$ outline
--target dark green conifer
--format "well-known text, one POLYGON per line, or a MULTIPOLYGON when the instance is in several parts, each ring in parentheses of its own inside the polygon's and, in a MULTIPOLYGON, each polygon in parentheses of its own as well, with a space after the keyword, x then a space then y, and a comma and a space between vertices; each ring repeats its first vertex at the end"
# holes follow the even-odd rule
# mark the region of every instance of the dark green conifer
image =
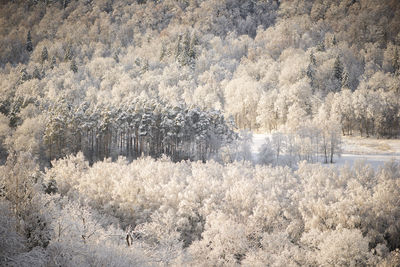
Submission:
POLYGON ((75 74, 78 70, 78 68, 74 59, 71 61, 70 68, 75 74))
POLYGON ((44 61, 48 60, 48 52, 46 47, 43 47, 41 54, 41 60, 43 64, 44 62, 44 61))
POLYGON ((340 56, 337 56, 335 61, 334 64, 334 76, 337 80, 341 82, 343 78, 343 65, 339 57, 340 56))
POLYGON ((27 36, 26 49, 28 52, 32 52, 33 50, 33 46, 31 37, 31 33, 29 30, 27 36))

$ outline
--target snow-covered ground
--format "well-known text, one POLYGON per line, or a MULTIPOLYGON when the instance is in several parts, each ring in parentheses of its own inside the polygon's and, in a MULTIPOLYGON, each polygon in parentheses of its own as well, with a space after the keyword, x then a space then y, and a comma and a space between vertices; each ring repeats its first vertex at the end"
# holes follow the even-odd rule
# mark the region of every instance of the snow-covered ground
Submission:
MULTIPOLYGON (((343 165, 347 163, 352 166, 357 161, 364 161, 376 168, 391 160, 400 161, 400 139, 377 139, 373 138, 351 137, 342 137, 342 150, 341 157, 335 160, 337 165, 343 165)), ((267 133, 265 134, 253 134, 252 145, 253 160, 257 160, 257 155, 260 148, 265 142, 266 138, 272 136, 267 133)))
POLYGON ((259 150, 264 143, 265 145, 266 138, 271 136, 272 135, 267 133, 265 134, 257 134, 253 133, 252 144, 251 150, 252 154, 253 161, 256 162, 257 162, 258 158, 258 154, 259 150))
POLYGON ((337 160, 337 164, 342 165, 346 163, 353 165, 356 160, 364 160, 375 168, 381 165, 390 160, 400 161, 400 140, 396 139, 376 139, 372 138, 350 137, 345 137, 341 140, 343 141, 342 149, 342 153, 341 157, 337 160))

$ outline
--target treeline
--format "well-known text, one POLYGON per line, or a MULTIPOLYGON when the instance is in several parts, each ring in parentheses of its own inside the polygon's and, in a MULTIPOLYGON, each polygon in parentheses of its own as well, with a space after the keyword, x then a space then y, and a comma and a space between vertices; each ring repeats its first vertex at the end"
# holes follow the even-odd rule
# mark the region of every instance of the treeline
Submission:
POLYGON ((214 110, 208 111, 182 106, 170 107, 155 102, 147 103, 139 101, 120 106, 102 105, 91 105, 85 102, 79 105, 75 105, 63 100, 50 104, 47 108, 44 135, 44 143, 46 147, 48 159, 50 160, 81 151, 92 162, 110 157, 114 159, 121 155, 131 159, 144 156, 160 157, 163 153, 175 161, 186 159, 204 161, 217 152, 222 145, 232 142, 236 137, 232 127, 220 112, 214 110))
POLYGON ((285 166, 296 166, 299 162, 304 161, 311 163, 316 163, 320 162, 327 163, 333 163, 336 161, 336 157, 340 157, 342 150, 341 145, 342 145, 340 129, 339 125, 333 121, 331 120, 318 126, 315 122, 308 122, 295 132, 291 133, 273 132, 270 136, 266 138, 265 142, 260 148, 258 152, 258 163, 285 166))
POLYGON ((360 133, 361 136, 396 137, 400 136, 400 105, 399 88, 395 91, 386 91, 381 88, 381 89, 377 91, 362 88, 353 92, 349 90, 343 90, 330 97, 327 101, 331 101, 331 114, 337 117, 342 126, 342 131, 343 135, 351 135, 354 133, 360 133))
POLYGON ((235 0, 151 1, 52 1, 2 1, 0 9, 0 17, 4 19, 0 31, 0 111, 10 119, 13 129, 19 125, 14 120, 23 110, 16 109, 19 99, 53 103, 59 94, 71 96, 73 102, 85 101, 93 105, 115 105, 121 102, 129 102, 139 95, 146 96, 148 100, 159 99, 173 107, 181 103, 206 110, 215 109, 233 117, 238 128, 264 131, 281 130, 280 127, 293 127, 300 113, 307 120, 314 120, 323 104, 330 105, 334 94, 348 89, 355 94, 350 106, 354 111, 352 115, 339 112, 345 134, 359 134, 366 136, 398 137, 399 131, 396 99, 400 99, 400 33, 399 1, 363 0, 358 1, 336 0, 327 2, 315 1, 235 0), (365 94, 371 94, 372 100, 364 101, 365 94))

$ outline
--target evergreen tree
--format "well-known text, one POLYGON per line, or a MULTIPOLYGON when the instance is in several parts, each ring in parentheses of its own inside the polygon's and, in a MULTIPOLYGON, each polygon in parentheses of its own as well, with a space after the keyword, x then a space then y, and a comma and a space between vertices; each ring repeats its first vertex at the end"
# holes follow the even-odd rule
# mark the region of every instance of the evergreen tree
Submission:
POLYGON ((310 57, 310 64, 314 66, 316 65, 316 59, 314 54, 311 50, 310 57))
POLYGON ((197 44, 197 38, 195 34, 193 34, 191 39, 188 54, 189 59, 189 63, 193 68, 194 66, 194 65, 196 57, 196 52, 195 47, 197 44))
POLYGON ((349 88, 349 75, 347 71, 345 70, 343 71, 342 80, 342 88, 349 88))
POLYGON ((141 68, 141 74, 142 74, 146 73, 149 69, 149 63, 147 59, 144 59, 143 62, 143 64, 141 68))
POLYGON ((335 46, 337 43, 337 41, 335 35, 334 35, 332 40, 332 44, 335 46))
POLYGON ((27 36, 26 49, 28 52, 32 52, 33 50, 33 46, 31 37, 31 33, 29 30, 27 36))
POLYGON ((46 47, 43 47, 41 55, 41 60, 43 64, 44 62, 44 61, 48 60, 48 52, 46 47))
POLYGON ((75 74, 78 70, 78 68, 74 59, 73 59, 70 64, 70 70, 72 70, 75 74))
POLYGON ((160 56, 159 60, 162 61, 166 55, 166 48, 165 43, 162 43, 161 52, 160 51, 160 56))
POLYGON ((50 68, 53 69, 56 64, 56 57, 53 55, 51 59, 51 63, 50 68))
POLYGON ((315 71, 316 61, 315 57, 312 51, 310 54, 310 62, 307 68, 307 75, 310 80, 310 84, 313 89, 314 87, 315 71))
POLYGON ((27 73, 26 68, 22 68, 24 69, 21 69, 20 74, 20 80, 23 81, 21 82, 26 81, 30 79, 30 75, 27 73))
POLYGON ((188 65, 189 61, 189 57, 190 41, 190 35, 188 31, 187 30, 184 37, 182 46, 183 46, 180 54, 178 60, 181 65, 181 66, 188 65))
POLYGON ((104 6, 104 11, 109 14, 113 11, 112 3, 108 1, 106 4, 105 8, 104 6))
POLYGON ((72 47, 71 45, 68 45, 66 49, 65 56, 64 55, 64 60, 67 61, 72 60, 73 56, 72 47))
POLYGON ((32 77, 40 80, 41 78, 41 74, 38 68, 38 67, 35 66, 32 76, 34 76, 32 77))
POLYGON ((183 52, 186 58, 188 56, 190 48, 190 44, 191 40, 189 31, 186 31, 185 36, 183 42, 183 50, 184 48, 183 52))
POLYGON ((178 62, 179 60, 182 52, 181 49, 182 51, 181 45, 182 35, 179 35, 177 41, 175 49, 175 58, 178 62))
POLYGON ((395 73, 399 73, 400 67, 400 63, 398 49, 396 46, 392 60, 392 65, 394 74, 395 73))
POLYGON ((139 57, 135 59, 135 64, 138 66, 142 65, 141 64, 141 60, 139 57))
POLYGON ((113 57, 116 63, 119 63, 119 57, 117 52, 115 52, 113 57))
POLYGON ((317 47, 317 51, 321 51, 319 52, 325 51, 325 45, 323 41, 322 41, 318 43, 317 47))
POLYGON ((192 67, 194 66, 194 61, 196 56, 195 51, 195 46, 197 42, 197 38, 193 35, 191 38, 189 31, 186 31, 185 35, 183 39, 182 46, 180 44, 181 38, 179 41, 176 53, 177 59, 179 63, 183 66, 188 65, 192 67))
POLYGON ((343 65, 339 57, 340 56, 337 56, 335 61, 334 64, 334 76, 338 81, 342 82, 343 76, 343 65))
POLYGON ((69 0, 62 0, 62 6, 64 10, 67 6, 69 2, 69 0))

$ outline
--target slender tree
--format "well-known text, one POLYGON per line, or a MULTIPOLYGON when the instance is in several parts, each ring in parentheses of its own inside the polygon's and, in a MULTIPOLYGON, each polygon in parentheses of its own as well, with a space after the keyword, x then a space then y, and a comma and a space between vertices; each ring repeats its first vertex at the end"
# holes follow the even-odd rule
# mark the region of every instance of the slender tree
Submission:
POLYGON ((343 76, 343 65, 339 57, 340 56, 337 56, 334 63, 334 77, 340 82, 342 82, 343 76))
POLYGON ((72 70, 75 74, 78 70, 78 69, 77 65, 75 61, 75 59, 72 59, 71 63, 70 64, 70 70, 72 70))
POLYGON ((72 60, 73 56, 72 46, 70 45, 68 45, 65 52, 64 59, 66 61, 72 60))
POLYGON ((47 59, 48 61, 48 52, 46 47, 44 46, 41 53, 41 60, 43 64, 47 59))
POLYGON ((50 68, 53 69, 56 64, 56 57, 53 55, 51 59, 50 68))
POLYGON ((33 51, 33 47, 31 35, 31 31, 28 31, 26 45, 26 49, 28 52, 32 52, 33 51))
POLYGON ((398 74, 400 69, 400 62, 398 48, 396 47, 393 55, 392 62, 393 73, 394 73, 398 74))

